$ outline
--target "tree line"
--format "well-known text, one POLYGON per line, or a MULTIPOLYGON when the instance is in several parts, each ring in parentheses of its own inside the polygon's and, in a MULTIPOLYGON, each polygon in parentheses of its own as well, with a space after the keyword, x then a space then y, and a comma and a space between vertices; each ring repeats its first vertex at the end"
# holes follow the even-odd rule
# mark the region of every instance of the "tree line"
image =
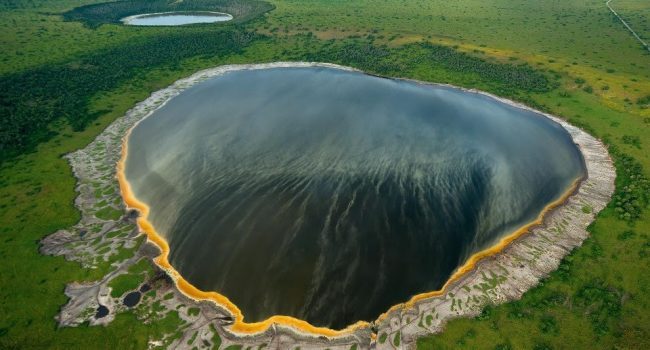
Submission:
POLYGON ((556 82, 551 81, 543 72, 533 69, 529 64, 519 64, 492 62, 457 50, 451 47, 431 44, 425 42, 409 44, 395 48, 382 45, 375 45, 372 41, 356 40, 350 40, 341 44, 331 42, 315 52, 305 54, 303 58, 307 60, 320 61, 328 61, 350 66, 382 75, 390 75, 403 76, 403 72, 419 65, 423 65, 433 68, 442 68, 448 71, 475 75, 482 81, 487 82, 494 86, 493 92, 508 96, 524 93, 540 93, 547 92, 556 87, 556 82))
POLYGON ((100 51, 83 56, 73 61, 59 64, 50 64, 26 71, 0 76, 0 162, 26 151, 53 135, 49 127, 54 120, 64 117, 75 130, 81 130, 98 117, 98 113, 90 113, 89 106, 90 99, 99 92, 112 90, 133 77, 139 72, 143 72, 153 67, 170 66, 178 64, 185 59, 202 55, 221 56, 240 53, 250 43, 261 38, 258 34, 235 28, 231 29, 191 32, 182 32, 137 39, 115 48, 100 51))

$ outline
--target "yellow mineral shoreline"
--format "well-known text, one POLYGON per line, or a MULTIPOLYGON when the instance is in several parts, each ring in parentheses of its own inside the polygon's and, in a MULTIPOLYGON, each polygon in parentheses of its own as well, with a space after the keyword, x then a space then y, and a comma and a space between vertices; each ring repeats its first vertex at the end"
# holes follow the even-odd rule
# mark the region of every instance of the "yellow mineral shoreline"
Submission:
MULTIPOLYGON (((145 233, 149 241, 156 245, 161 250, 161 254, 154 259, 154 263, 169 274, 180 291, 189 298, 198 301, 210 301, 225 309, 233 315, 234 322, 229 328, 232 332, 244 334, 256 334, 263 333, 274 324, 289 327, 295 330, 310 335, 333 337, 349 335, 360 329, 370 327, 371 323, 364 321, 359 321, 341 330, 336 330, 325 327, 317 327, 305 321, 290 316, 278 315, 273 316, 263 321, 248 323, 244 321, 244 316, 240 309, 224 295, 213 291, 202 291, 183 278, 179 272, 172 266, 168 259, 170 249, 167 241, 159 234, 148 220, 149 206, 136 198, 127 179, 124 171, 128 150, 128 138, 136 124, 131 127, 122 140, 121 157, 117 164, 116 172, 122 197, 128 209, 137 209, 140 213, 137 222, 138 227, 145 233)), ((376 321, 381 321, 392 311, 403 308, 411 308, 419 301, 429 298, 443 295, 451 285, 476 267, 477 263, 483 259, 502 252, 508 245, 526 233, 532 228, 543 223, 546 214, 565 203, 578 189, 585 177, 575 180, 570 188, 559 198, 546 206, 534 220, 504 237, 495 245, 474 254, 460 267, 456 270, 441 289, 415 295, 406 302, 395 305, 378 317, 376 321)))
POLYGON ((154 263, 169 274, 180 291, 190 298, 199 301, 205 300, 213 302, 229 311, 234 318, 234 323, 230 328, 233 332, 249 334, 262 333, 274 324, 289 326, 297 330, 311 334, 333 337, 350 334, 357 329, 370 326, 368 322, 360 321, 341 330, 335 330, 324 327, 314 326, 305 321, 290 316, 276 315, 260 322, 244 323, 244 316, 239 308, 225 296, 213 291, 203 291, 197 288, 186 280, 180 274, 170 263, 168 259, 170 249, 167 241, 155 231, 154 227, 147 219, 150 210, 149 206, 136 198, 132 191, 125 174, 125 164, 128 151, 128 138, 132 129, 127 132, 123 140, 121 157, 117 164, 117 176, 121 194, 128 209, 137 209, 140 213, 137 222, 138 226, 147 236, 148 240, 158 246, 161 251, 160 255, 154 259, 154 263))

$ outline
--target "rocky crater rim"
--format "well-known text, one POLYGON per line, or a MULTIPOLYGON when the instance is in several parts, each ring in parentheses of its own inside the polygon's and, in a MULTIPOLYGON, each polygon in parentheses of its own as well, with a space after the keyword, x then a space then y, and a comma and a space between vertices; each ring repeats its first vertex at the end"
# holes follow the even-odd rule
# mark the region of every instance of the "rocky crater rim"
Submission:
MULTIPOLYGON (((583 155, 585 161, 586 175, 578 180, 558 199, 546 206, 535 220, 505 236, 492 246, 471 256, 464 264, 455 271, 440 290, 417 294, 408 301, 394 306, 372 323, 361 321, 340 330, 314 326, 303 320, 288 316, 277 315, 260 322, 246 323, 240 309, 225 296, 213 291, 202 291, 191 284, 172 266, 168 259, 170 249, 167 241, 159 234, 147 219, 150 208, 135 197, 125 175, 125 163, 128 153, 128 140, 131 130, 155 111, 186 89, 200 82, 232 71, 300 67, 323 67, 365 73, 357 69, 326 63, 304 62, 277 62, 261 64, 227 65, 200 71, 187 78, 179 80, 170 86, 153 94, 140 104, 142 108, 134 109, 126 113, 140 113, 122 140, 121 157, 117 165, 117 176, 122 197, 128 209, 137 209, 140 213, 137 223, 140 230, 146 234, 148 240, 156 245, 161 251, 160 255, 154 259, 154 263, 169 274, 178 289, 186 296, 196 301, 208 301, 227 311, 233 316, 234 321, 229 330, 236 334, 247 335, 261 334, 276 326, 287 327, 304 335, 334 337, 346 336, 389 320, 392 314, 405 313, 419 308, 420 304, 449 297, 449 291, 455 288, 482 264, 506 255, 509 247, 532 231, 544 227, 546 217, 554 213, 562 215, 561 211, 570 200, 588 201, 590 197, 583 192, 587 180, 594 178, 592 172, 604 172, 606 176, 598 176, 606 201, 600 200, 592 205, 591 219, 585 224, 592 222, 595 214, 603 208, 613 193, 614 173, 610 158, 603 144, 580 129, 569 124, 560 118, 531 108, 522 104, 481 91, 473 89, 467 89, 447 84, 440 84, 400 78, 384 77, 390 79, 411 81, 423 85, 452 87, 463 91, 484 95, 503 103, 533 112, 541 116, 546 117, 559 124, 567 130, 583 155), (590 154, 595 152, 597 156, 606 160, 605 164, 596 163, 590 154)), ((556 269, 557 265, 547 270, 545 275, 556 269)), ((535 285, 541 277, 535 276, 535 285)), ((524 291, 533 286, 524 287, 524 291)))

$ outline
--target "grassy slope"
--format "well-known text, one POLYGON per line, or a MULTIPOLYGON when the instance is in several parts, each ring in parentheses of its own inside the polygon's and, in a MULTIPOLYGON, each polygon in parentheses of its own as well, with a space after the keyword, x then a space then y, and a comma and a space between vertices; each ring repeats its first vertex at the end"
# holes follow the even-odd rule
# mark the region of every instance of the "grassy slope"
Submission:
MULTIPOLYGON (((642 110, 633 102, 650 92, 650 56, 644 55, 627 34, 609 18, 601 1, 531 1, 499 0, 492 7, 479 0, 447 1, 325 1, 315 0, 307 6, 298 1, 273 1, 277 7, 261 30, 280 37, 310 31, 323 38, 373 34, 378 40, 394 46, 423 39, 459 46, 461 50, 498 60, 507 60, 512 57, 558 72, 569 97, 560 97, 557 91, 533 97, 557 113, 589 127, 598 136, 605 137, 641 163, 646 175, 650 174, 648 109, 642 110), (596 90, 591 95, 585 92, 573 81, 577 77, 583 77, 596 90), (639 138, 639 147, 622 142, 625 135, 639 138), (610 90, 600 90, 606 84, 610 90)), ((101 271, 87 271, 58 257, 44 257, 37 253, 37 241, 46 234, 74 223, 79 217, 72 205, 75 180, 61 155, 85 145, 110 122, 148 94, 198 69, 225 62, 209 57, 189 60, 177 71, 152 71, 149 82, 130 84, 96 97, 94 105, 100 110, 110 103, 113 109, 84 132, 67 131, 39 147, 37 152, 23 156, 0 169, 0 258, 3 262, 0 277, 0 347, 50 348, 143 348, 148 338, 165 332, 174 327, 173 319, 150 326, 141 325, 131 314, 122 314, 111 326, 56 330, 53 317, 66 299, 62 292, 66 281, 95 279, 101 271)), ((565 272, 555 274, 542 288, 527 294, 522 302, 497 308, 481 320, 460 320, 451 323, 444 334, 422 340, 422 348, 489 348, 509 344, 516 348, 531 348, 534 344, 565 348, 601 347, 647 348, 648 321, 648 235, 650 231, 647 208, 633 228, 614 217, 611 207, 593 226, 593 237, 575 255, 565 272), (620 313, 604 319, 609 330, 598 336, 591 317, 599 307, 598 302, 584 303, 584 292, 593 283, 601 283, 619 299, 620 313), (541 304, 553 293, 564 296, 559 303, 541 304)), ((0 13, 2 31, 0 44, 11 49, 0 51, 0 73, 66 60, 74 55, 120 44, 130 38, 168 29, 143 30, 106 25, 95 32, 43 12, 54 12, 91 1, 66 0, 54 2, 34 1, 37 7, 0 13)), ((262 44, 250 48, 243 56, 229 58, 227 62, 250 62, 282 57, 282 46, 294 47, 293 38, 276 41, 280 48, 262 44)), ((433 67, 414 66, 403 74, 422 79, 472 85, 465 77, 433 67)))

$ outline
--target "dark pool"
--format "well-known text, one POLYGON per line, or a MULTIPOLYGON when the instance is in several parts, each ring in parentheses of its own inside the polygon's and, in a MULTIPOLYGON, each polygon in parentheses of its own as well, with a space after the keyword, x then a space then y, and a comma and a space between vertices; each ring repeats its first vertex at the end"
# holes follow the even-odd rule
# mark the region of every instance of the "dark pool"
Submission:
POLYGON ((541 115, 513 107, 485 96, 448 87, 423 85, 329 68, 276 68, 233 72, 204 81, 180 94, 137 126, 130 135, 126 174, 137 197, 151 206, 150 220, 171 245, 170 261, 183 276, 199 288, 221 292, 242 309, 246 321, 258 321, 275 314, 292 315, 317 325, 340 328, 359 320, 372 320, 393 305, 407 300, 414 294, 438 289, 467 257, 536 217, 548 203, 561 196, 584 171, 581 154, 564 128, 541 115))
POLYGON ((109 309, 105 306, 100 304, 96 310, 95 318, 98 319, 102 318, 108 315, 109 313, 109 309))
POLYGON ((123 304, 128 307, 132 307, 138 304, 141 298, 141 293, 138 291, 134 291, 129 293, 125 296, 123 300, 123 304))

